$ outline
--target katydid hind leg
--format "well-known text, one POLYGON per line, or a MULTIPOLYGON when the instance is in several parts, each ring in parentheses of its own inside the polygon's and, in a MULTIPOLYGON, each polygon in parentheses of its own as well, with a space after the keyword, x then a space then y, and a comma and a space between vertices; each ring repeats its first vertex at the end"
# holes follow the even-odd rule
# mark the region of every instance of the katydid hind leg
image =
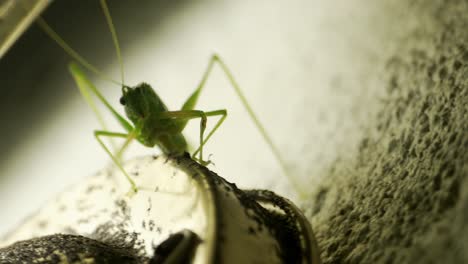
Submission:
MULTIPOLYGON (((201 92, 205 86, 206 82, 207 81, 213 67, 214 61, 212 58, 209 63, 207 68, 206 68, 204 73, 200 82, 195 90, 184 103, 181 109, 182 111, 193 110, 194 110, 201 92)), ((185 124, 185 126, 188 121, 189 120, 186 120, 185 124)))
MULTIPOLYGON (((192 156, 196 156, 198 152, 202 151, 204 146, 215 132, 220 127, 227 117, 227 111, 224 109, 220 109, 222 110, 217 110, 213 111, 205 112, 205 115, 208 117, 217 116, 221 116, 218 120, 215 125, 210 131, 203 141, 199 146, 194 152, 192 155, 192 156)), ((210 163, 210 161, 207 162, 210 163)))
MULTIPOLYGON (((194 109, 196 105, 201 92, 205 86, 206 82, 208 79, 214 65, 215 59, 214 61, 214 55, 210 60, 208 65, 204 72, 204 73, 200 82, 195 90, 184 103, 180 111, 190 111, 194 109)), ((219 127, 224 121, 227 116, 226 110, 219 110, 217 111, 205 112, 205 114, 210 113, 210 116, 218 115, 222 116, 218 121, 214 127, 209 133, 207 137, 201 141, 199 146, 193 153, 192 157, 195 157, 199 153, 201 157, 203 152, 203 147, 213 134, 219 127)), ((180 120, 181 131, 184 129, 188 122, 188 120, 180 120)), ((207 161, 204 161, 200 158, 201 163, 204 165, 207 165, 211 162, 207 161)))
POLYGON ((200 154, 198 160, 201 164, 206 165, 210 164, 210 161, 203 161, 203 147, 208 141, 214 133, 221 125, 227 117, 227 112, 224 108, 220 110, 205 112, 197 110, 189 110, 173 111, 179 113, 175 122, 179 122, 179 131, 183 130, 189 120, 194 118, 201 117, 201 113, 204 113, 204 116, 209 117, 217 116, 221 116, 219 120, 216 123, 214 127, 213 127, 205 138, 203 138, 204 131, 206 124, 203 126, 201 126, 200 133, 200 142, 199 146, 192 155, 192 157, 196 157, 197 154, 200 154), (187 113, 187 116, 183 117, 183 113, 187 113), (196 115, 192 115, 192 112, 198 113, 196 115))
POLYGON ((252 108, 230 70, 221 58, 217 54, 211 55, 211 57, 208 65, 197 88, 196 89, 183 105, 182 109, 185 110, 194 109, 201 92, 205 86, 215 64, 218 64, 224 73, 237 96, 248 113, 252 121, 253 122, 278 162, 281 168, 293 187, 301 197, 305 196, 306 191, 303 188, 298 178, 291 173, 279 149, 273 142, 270 136, 267 132, 265 128, 261 123, 252 108))

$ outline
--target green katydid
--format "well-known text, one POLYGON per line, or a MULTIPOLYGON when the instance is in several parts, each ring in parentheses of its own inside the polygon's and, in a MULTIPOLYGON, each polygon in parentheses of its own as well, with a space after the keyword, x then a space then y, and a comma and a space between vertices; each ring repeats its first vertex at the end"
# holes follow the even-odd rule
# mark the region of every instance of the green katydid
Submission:
POLYGON ((223 71, 248 114, 266 142, 294 188, 302 195, 300 185, 296 178, 291 175, 278 149, 255 114, 229 69, 218 55, 213 54, 198 86, 185 102, 179 111, 169 111, 165 104, 149 84, 142 83, 132 87, 126 85, 124 81, 124 72, 122 58, 116 31, 107 5, 106 0, 99 0, 111 34, 120 66, 121 74, 121 82, 114 81, 103 74, 74 50, 40 17, 37 21, 40 27, 67 53, 82 66, 100 76, 122 87, 122 95, 120 102, 124 107, 129 121, 116 111, 86 76, 77 63, 72 62, 69 66, 70 71, 83 97, 95 113, 104 130, 94 130, 94 135, 97 140, 128 180, 134 192, 138 191, 136 184, 122 166, 120 160, 122 154, 132 141, 136 140, 145 146, 150 147, 158 146, 164 154, 178 155, 187 151, 188 146, 182 132, 190 119, 200 119, 199 147, 192 153, 192 157, 204 166, 211 162, 203 160, 203 147, 227 117, 227 111, 223 109, 208 111, 195 110, 198 99, 213 68, 217 64, 223 71), (112 132, 106 130, 102 117, 96 106, 92 96, 96 97, 111 113, 125 130, 125 132, 112 132), (100 137, 113 137, 125 139, 123 145, 113 154, 100 137), (215 116, 220 117, 206 137, 205 132, 207 118, 215 116))

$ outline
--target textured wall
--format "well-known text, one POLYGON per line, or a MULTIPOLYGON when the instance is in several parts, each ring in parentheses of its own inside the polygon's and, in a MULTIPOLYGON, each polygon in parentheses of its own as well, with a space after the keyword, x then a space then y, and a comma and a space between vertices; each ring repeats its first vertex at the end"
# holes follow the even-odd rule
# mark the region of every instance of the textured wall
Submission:
POLYGON ((332 166, 315 194, 309 210, 322 251, 322 257, 325 263, 468 263, 468 182, 466 178, 468 173, 468 0, 452 0, 447 1, 414 1, 407 3, 400 1, 399 8, 413 14, 411 24, 404 19, 399 26, 403 29, 412 27, 395 48, 382 55, 388 57, 383 77, 386 81, 386 93, 377 112, 360 144, 359 150, 352 159, 338 161, 332 166))

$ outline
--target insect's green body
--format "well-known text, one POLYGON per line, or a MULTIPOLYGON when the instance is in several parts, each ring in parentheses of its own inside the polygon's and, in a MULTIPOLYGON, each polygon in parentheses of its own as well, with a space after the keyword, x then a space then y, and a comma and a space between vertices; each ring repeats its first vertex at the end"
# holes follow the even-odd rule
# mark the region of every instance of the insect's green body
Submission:
POLYGON ((219 65, 248 113, 280 164, 283 171, 287 176, 300 195, 304 195, 300 184, 289 172, 279 151, 254 113, 229 69, 217 55, 213 55, 198 86, 185 102, 180 110, 170 111, 150 85, 143 83, 133 87, 127 86, 124 81, 123 66, 119 44, 113 23, 105 0, 101 0, 101 5, 112 35, 114 44, 121 68, 121 83, 107 77, 89 63, 74 50, 40 17, 37 22, 46 33, 53 39, 73 58, 86 68, 110 81, 122 86, 122 96, 120 101, 130 122, 123 117, 111 106, 100 92, 89 80, 84 73, 76 63, 70 63, 70 71, 80 91, 84 98, 96 114, 104 130, 97 130, 93 133, 100 144, 127 178, 135 193, 138 189, 132 179, 121 165, 121 156, 130 143, 135 139, 143 145, 149 147, 157 146, 166 154, 178 155, 188 151, 188 145, 182 133, 188 121, 192 119, 200 119, 199 146, 191 156, 203 165, 211 163, 203 160, 203 147, 227 117, 227 111, 223 109, 210 111, 195 110, 198 98, 215 64, 219 65), (101 115, 94 102, 93 96, 97 97, 113 115, 124 129, 125 133, 107 131, 101 115), (125 139, 124 144, 113 153, 102 140, 101 137, 116 137, 125 139), (207 117, 220 117, 206 137, 204 135, 207 121, 207 117))
POLYGON ((140 127, 140 132, 136 139, 142 144, 148 147, 153 147, 156 145, 166 154, 181 154, 187 151, 187 143, 181 131, 185 128, 186 121, 173 118, 164 118, 163 114, 169 111, 164 103, 148 83, 142 83, 132 88, 124 86, 122 90, 122 95, 120 102, 125 108, 126 116, 131 120, 135 127, 140 127))

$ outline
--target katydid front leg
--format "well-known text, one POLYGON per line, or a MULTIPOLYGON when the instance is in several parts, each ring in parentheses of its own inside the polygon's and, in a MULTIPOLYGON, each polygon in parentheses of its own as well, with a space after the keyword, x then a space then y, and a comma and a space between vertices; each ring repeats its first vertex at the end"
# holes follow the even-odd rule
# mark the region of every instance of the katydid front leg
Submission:
MULTIPOLYGON (((94 132, 95 137, 99 143, 126 177, 128 179, 133 191, 136 192, 137 188, 134 182, 128 174, 123 168, 120 162, 123 153, 130 143, 137 135, 138 131, 119 114, 117 112, 108 102, 99 91, 93 83, 92 83, 75 63, 70 63, 69 69, 78 87, 81 94, 96 115, 103 129, 104 130, 98 130, 94 132), (96 106, 92 97, 92 95, 96 96, 109 110, 128 133, 109 132, 100 112, 96 106), (112 138, 124 138, 126 139, 124 143, 114 155, 100 138, 100 136, 104 136, 112 138)), ((111 140, 111 144, 115 146, 111 140)))
MULTIPOLYGON (((108 109, 117 120, 122 127, 129 133, 133 130, 132 125, 113 108, 100 92, 97 88, 87 77, 77 64, 73 63, 69 63, 69 70, 75 81, 82 96, 95 113, 102 128, 101 130, 107 131, 108 130, 101 113, 98 109, 93 99, 93 95, 98 98, 101 103, 108 109)), ((122 151, 127 147, 124 145, 117 154, 117 158, 120 159, 122 155, 122 151)), ((115 144, 111 141, 113 148, 116 149, 115 144)))
POLYGON ((138 188, 133 180, 128 174, 123 167, 119 159, 112 154, 112 153, 101 139, 100 137, 103 136, 108 137, 127 138, 131 138, 131 135, 123 133, 113 132, 107 131, 97 130, 93 132, 96 139, 106 152, 111 158, 116 165, 122 172, 125 176, 129 182, 134 193, 138 192, 138 188))

